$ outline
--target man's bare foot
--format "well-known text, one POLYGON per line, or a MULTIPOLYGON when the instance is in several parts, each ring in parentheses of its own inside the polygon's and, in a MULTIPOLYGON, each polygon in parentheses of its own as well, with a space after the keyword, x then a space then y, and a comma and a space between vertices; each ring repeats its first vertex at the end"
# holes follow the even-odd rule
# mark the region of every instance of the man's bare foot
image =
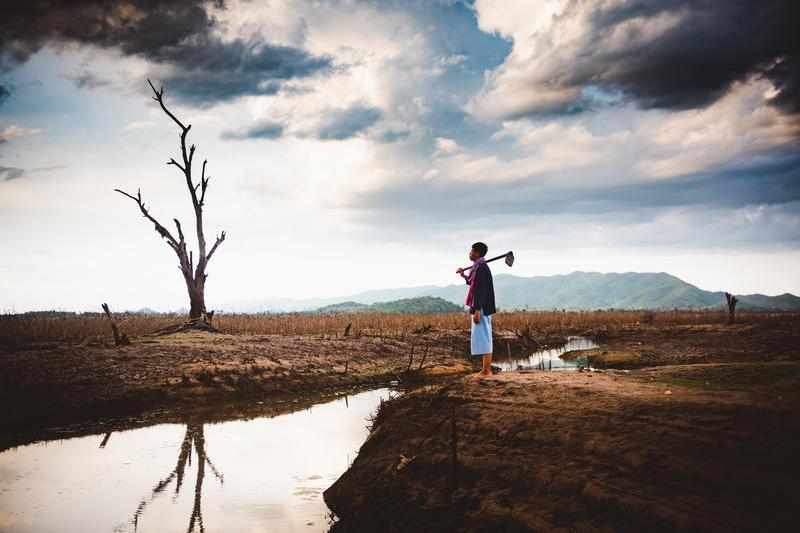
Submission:
POLYGON ((485 372, 486 371, 482 371, 480 372, 472 375, 471 377, 474 379, 483 379, 487 377, 491 377, 493 375, 491 371, 485 372))

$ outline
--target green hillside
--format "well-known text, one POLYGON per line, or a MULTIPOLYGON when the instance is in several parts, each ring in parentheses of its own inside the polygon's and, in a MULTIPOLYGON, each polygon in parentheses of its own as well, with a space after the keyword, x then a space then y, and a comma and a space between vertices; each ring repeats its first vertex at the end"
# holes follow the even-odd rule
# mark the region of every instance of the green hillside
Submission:
POLYGON ((345 313, 360 312, 368 310, 370 306, 352 301, 348 301, 340 303, 333 304, 318 308, 314 311, 324 313, 345 313))
POLYGON ((439 297, 425 296, 420 297, 408 298, 384 302, 379 302, 369 305, 362 304, 352 301, 329 305, 316 309, 315 312, 324 313, 344 313, 361 312, 368 313, 372 312, 383 313, 435 313, 458 312, 463 311, 466 307, 457 305, 439 297))

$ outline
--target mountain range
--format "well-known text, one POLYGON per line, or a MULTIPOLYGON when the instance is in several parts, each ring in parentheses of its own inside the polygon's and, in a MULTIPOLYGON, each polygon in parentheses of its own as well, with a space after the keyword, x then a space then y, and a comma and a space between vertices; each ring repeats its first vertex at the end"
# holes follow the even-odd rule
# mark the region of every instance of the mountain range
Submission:
MULTIPOLYGON (((727 307, 724 293, 703 290, 667 273, 603 273, 579 271, 564 275, 523 277, 505 274, 494 275, 496 299, 501 310, 523 309, 534 310, 547 310, 644 309, 722 309, 727 307)), ((340 307, 369 306, 376 303, 427 296, 441 299, 463 306, 467 290, 465 284, 443 286, 430 285, 405 288, 378 289, 335 298, 247 300, 219 306, 222 311, 251 313, 255 312, 308 311, 338 304, 347 304, 340 307)), ((787 293, 776 296, 757 294, 737 295, 739 302, 737 309, 765 310, 800 310, 800 297, 787 293)))

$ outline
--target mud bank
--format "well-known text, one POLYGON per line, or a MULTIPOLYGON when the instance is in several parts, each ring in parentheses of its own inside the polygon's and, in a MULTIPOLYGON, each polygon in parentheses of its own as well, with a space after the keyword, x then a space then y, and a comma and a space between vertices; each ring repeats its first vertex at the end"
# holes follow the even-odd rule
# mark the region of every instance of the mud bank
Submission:
POLYGON ((339 519, 335 531, 375 530, 392 531, 541 531, 744 530, 777 531, 790 529, 798 500, 795 488, 800 468, 795 456, 800 429, 800 361, 683 365, 624 371, 611 370, 587 373, 504 373, 482 382, 459 377, 446 385, 425 387, 384 404, 354 464, 323 496, 339 519))
MULTIPOLYGON (((131 346, 118 347, 101 343, 74 345, 47 343, 20 349, 0 346, 0 399, 7 408, 0 411, 0 423, 5 428, 0 438, 0 448, 17 443, 12 435, 36 432, 45 427, 89 421, 100 417, 134 415, 154 408, 206 405, 243 397, 279 397, 399 381, 402 385, 428 383, 471 372, 476 362, 469 357, 469 330, 433 330, 400 338, 386 336, 266 335, 185 333, 162 337, 135 337, 131 346)), ((602 344, 588 354, 593 365, 600 367, 635 368, 658 365, 800 358, 800 322, 780 320, 773 322, 731 326, 713 325, 674 326, 643 324, 620 327, 610 326, 583 331, 534 328, 524 331, 495 331, 495 351, 509 357, 527 354, 540 346, 565 340, 567 334, 582 334, 602 344)))
POLYGON ((0 423, 4 427, 0 448, 16 442, 12 436, 36 430, 45 426, 85 421, 100 417, 133 414, 154 408, 216 403, 242 397, 278 397, 399 381, 407 383, 439 379, 443 376, 467 373, 472 370, 471 362, 448 343, 449 337, 438 334, 397 339, 370 336, 326 338, 320 336, 232 335, 201 332, 138 338, 129 346, 45 345, 22 350, 0 350, 0 400, 7 408, 0 411, 0 423))

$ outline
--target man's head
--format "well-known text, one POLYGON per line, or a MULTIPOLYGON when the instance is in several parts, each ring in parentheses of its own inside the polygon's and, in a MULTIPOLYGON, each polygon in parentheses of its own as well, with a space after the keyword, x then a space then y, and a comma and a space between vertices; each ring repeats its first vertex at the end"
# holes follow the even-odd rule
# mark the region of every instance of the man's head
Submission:
MULTIPOLYGON (((475 260, 479 257, 484 257, 489 249, 486 244, 482 242, 476 242, 471 246, 471 251, 476 255, 475 260)), ((473 255, 472 253, 469 255, 473 255)))

